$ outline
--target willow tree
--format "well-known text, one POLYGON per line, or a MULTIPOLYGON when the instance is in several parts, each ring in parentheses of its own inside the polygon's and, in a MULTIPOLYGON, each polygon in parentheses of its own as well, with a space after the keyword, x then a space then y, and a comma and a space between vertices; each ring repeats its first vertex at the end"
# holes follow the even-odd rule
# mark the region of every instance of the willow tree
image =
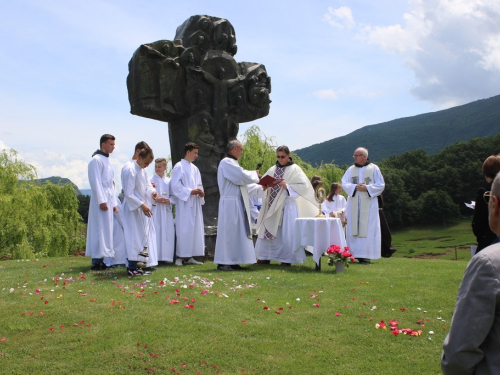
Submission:
POLYGON ((38 257, 67 255, 73 249, 77 236, 78 223, 82 220, 78 212, 78 201, 73 189, 68 185, 55 185, 48 183, 43 185, 35 184, 34 180, 37 176, 35 168, 29 164, 17 159, 17 151, 4 149, 0 153, 0 258, 31 259, 38 257))

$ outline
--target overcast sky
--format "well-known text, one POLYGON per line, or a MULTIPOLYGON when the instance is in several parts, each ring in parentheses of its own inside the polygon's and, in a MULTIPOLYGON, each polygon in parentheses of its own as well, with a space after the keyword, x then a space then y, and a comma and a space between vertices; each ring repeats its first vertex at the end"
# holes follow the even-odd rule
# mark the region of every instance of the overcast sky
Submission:
POLYGON ((148 141, 158 158, 170 155, 167 123, 130 115, 126 84, 129 59, 141 44, 163 39, 173 40, 176 28, 192 15, 203 14, 229 19, 235 29, 238 48, 235 60, 263 63, 272 79, 271 107, 269 116, 240 126, 240 133, 255 123, 268 136, 274 136, 277 143, 297 149, 347 134, 363 126, 451 107, 500 94, 500 0, 409 0, 245 1, 191 0, 187 1, 137 0, 34 1, 16 0, 4 2, 0 8, 0 149, 12 148, 19 152, 20 158, 36 167, 40 177, 59 176, 69 178, 81 188, 88 188, 87 165, 103 133, 115 134, 117 147, 111 158, 118 183, 120 167, 131 157, 135 143, 140 140, 148 141))

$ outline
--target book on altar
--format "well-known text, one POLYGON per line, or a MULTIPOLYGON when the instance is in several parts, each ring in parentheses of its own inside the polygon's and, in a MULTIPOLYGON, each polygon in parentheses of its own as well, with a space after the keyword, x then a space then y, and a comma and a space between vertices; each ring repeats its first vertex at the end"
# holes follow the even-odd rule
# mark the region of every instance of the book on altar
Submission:
POLYGON ((263 186, 272 187, 280 183, 284 179, 277 179, 269 175, 267 175, 260 179, 260 180, 258 183, 258 184, 263 186))

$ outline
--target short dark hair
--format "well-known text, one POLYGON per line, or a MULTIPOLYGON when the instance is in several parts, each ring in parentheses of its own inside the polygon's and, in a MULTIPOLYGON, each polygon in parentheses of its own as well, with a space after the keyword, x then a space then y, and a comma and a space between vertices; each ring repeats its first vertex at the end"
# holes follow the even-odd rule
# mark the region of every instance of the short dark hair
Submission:
POLYGON ((277 147, 276 152, 283 152, 287 155, 291 154, 290 153, 290 151, 288 147, 284 145, 277 147))
POLYGON ((101 148, 103 143, 107 142, 107 140, 115 140, 115 137, 113 135, 109 134, 105 134, 101 136, 100 141, 99 148, 101 148))
POLYGON ((485 176, 494 179, 499 171, 500 171, 500 156, 496 155, 490 155, 484 162, 482 166, 482 171, 485 176))
POLYGON ((150 147, 141 149, 138 155, 138 157, 141 157, 141 159, 147 159, 145 158, 153 159, 154 157, 153 151, 150 147))
POLYGON ((145 141, 141 141, 137 143, 135 147, 134 152, 138 150, 146 149, 150 149, 150 147, 145 141))
POLYGON ((184 151, 185 155, 188 151, 192 151, 194 149, 199 149, 199 147, 196 143, 192 142, 188 142, 184 147, 184 151))

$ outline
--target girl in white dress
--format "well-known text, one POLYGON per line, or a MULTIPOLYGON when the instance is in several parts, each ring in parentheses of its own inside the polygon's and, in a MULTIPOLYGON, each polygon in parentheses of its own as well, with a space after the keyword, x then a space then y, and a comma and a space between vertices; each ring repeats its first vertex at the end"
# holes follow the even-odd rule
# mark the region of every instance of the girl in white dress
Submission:
POLYGON ((327 217, 339 218, 344 222, 344 213, 347 205, 345 197, 341 195, 342 187, 340 183, 331 183, 330 193, 322 205, 322 210, 327 217))

